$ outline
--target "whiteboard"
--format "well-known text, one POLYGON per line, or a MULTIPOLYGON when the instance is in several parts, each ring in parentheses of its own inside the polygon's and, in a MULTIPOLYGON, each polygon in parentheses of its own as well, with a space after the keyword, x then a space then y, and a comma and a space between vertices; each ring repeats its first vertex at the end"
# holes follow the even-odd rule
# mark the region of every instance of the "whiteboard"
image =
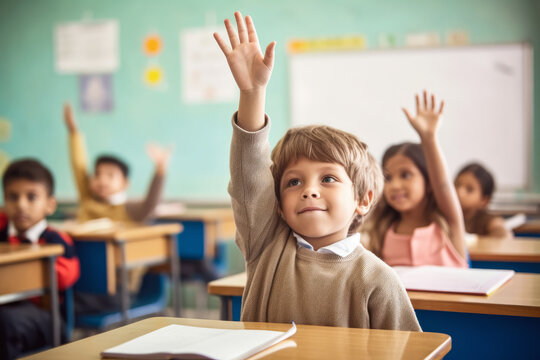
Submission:
POLYGON ((420 141, 403 114, 402 106, 415 112, 414 94, 425 89, 435 94, 438 100, 445 99, 444 115, 438 134, 452 177, 468 161, 481 161, 494 173, 499 191, 526 189, 531 186, 532 146, 532 48, 526 44, 495 45, 410 49, 293 54, 289 58, 290 73, 291 125, 324 124, 352 132, 367 144, 379 163, 386 148, 392 144, 407 141, 420 141))

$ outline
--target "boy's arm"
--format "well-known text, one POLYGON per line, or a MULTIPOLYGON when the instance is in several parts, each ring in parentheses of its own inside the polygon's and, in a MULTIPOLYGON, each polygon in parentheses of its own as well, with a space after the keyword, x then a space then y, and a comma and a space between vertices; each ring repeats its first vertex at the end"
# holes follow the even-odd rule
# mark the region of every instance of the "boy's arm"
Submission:
POLYGON ((72 239, 65 233, 53 231, 49 231, 45 238, 46 243, 51 244, 61 244, 64 248, 64 255, 57 257, 55 265, 57 276, 58 287, 61 291, 73 286, 79 278, 80 274, 80 267, 79 260, 76 254, 74 245, 72 239))
POLYGON ((155 164, 156 169, 145 199, 141 203, 133 204, 128 204, 126 209, 130 218, 138 222, 146 221, 152 214, 161 197, 163 188, 165 175, 169 159, 170 159, 171 149, 165 149, 153 144, 147 144, 147 152, 149 156, 155 164))
POLYGON ((87 155, 83 136, 78 130, 72 112, 71 106, 67 103, 64 107, 64 119, 69 135, 69 145, 71 164, 79 196, 79 201, 90 197, 91 195, 89 180, 86 168, 87 166, 87 155))
POLYGON ((264 246, 263 242, 274 228, 277 218, 277 210, 272 177, 270 170, 270 148, 268 140, 269 124, 264 111, 266 87, 271 75, 274 59, 275 42, 269 43, 263 57, 253 22, 249 16, 243 19, 241 13, 235 12, 238 31, 237 35, 229 19, 225 20, 230 46, 215 32, 213 36, 226 57, 233 76, 240 90, 239 108, 233 119, 233 131, 230 160, 231 180, 229 186, 237 229, 236 240, 247 262, 256 258, 264 246))
POLYGON ((420 137, 423 150, 426 158, 429 178, 430 188, 433 192, 438 207, 449 224, 451 233, 451 241, 458 252, 465 260, 467 251, 464 238, 465 228, 462 211, 456 191, 448 172, 446 162, 436 135, 437 130, 444 105, 444 100, 441 104, 439 110, 436 109, 435 95, 431 95, 431 104, 429 104, 427 94, 424 90, 423 97, 423 104, 420 103, 420 98, 416 94, 416 102, 417 114, 414 118, 405 108, 403 110, 409 121, 420 137))
POLYGON ((399 330, 406 331, 422 331, 410 300, 405 289, 400 280, 393 270, 384 264, 385 270, 371 280, 375 286, 369 298, 368 308, 370 320, 370 328, 373 329, 399 330))

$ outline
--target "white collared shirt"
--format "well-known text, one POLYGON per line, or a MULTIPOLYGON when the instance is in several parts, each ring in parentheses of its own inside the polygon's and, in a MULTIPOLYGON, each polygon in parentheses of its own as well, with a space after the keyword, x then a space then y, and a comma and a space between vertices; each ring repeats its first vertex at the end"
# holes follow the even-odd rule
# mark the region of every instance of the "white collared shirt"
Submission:
MULTIPOLYGON (((351 254, 360 244, 360 233, 356 233, 342 240, 336 242, 332 244, 318 249, 316 252, 333 254, 337 255, 341 257, 345 257, 351 254)), ((297 241, 298 245, 314 251, 313 246, 297 234, 293 232, 293 234, 297 241)))
POLYGON ((123 191, 121 192, 119 192, 112 195, 107 198, 107 202, 111 205, 122 205, 126 203, 127 201, 127 192, 123 191))
POLYGON ((11 238, 11 236, 22 236, 26 238, 32 242, 32 244, 37 244, 40 236, 47 227, 47 223, 46 219, 43 219, 37 223, 22 234, 18 233, 13 224, 10 221, 8 228, 8 234, 11 238))

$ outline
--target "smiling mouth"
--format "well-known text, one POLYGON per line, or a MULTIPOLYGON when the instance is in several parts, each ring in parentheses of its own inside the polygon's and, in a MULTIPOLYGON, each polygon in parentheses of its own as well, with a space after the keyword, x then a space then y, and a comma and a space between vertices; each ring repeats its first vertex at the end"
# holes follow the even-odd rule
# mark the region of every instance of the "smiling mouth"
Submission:
POLYGON ((326 210, 316 207, 308 207, 299 211, 298 214, 301 214, 309 212, 320 211, 326 211, 326 210))

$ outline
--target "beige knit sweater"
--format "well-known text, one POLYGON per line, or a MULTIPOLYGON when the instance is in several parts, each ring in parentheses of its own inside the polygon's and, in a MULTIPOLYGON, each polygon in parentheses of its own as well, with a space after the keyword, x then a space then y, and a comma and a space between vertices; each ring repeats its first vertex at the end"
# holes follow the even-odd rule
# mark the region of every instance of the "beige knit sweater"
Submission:
POLYGON ((343 258, 337 255, 320 253, 298 246, 291 230, 278 214, 271 172, 270 148, 268 138, 270 123, 268 117, 266 127, 256 132, 247 132, 237 126, 233 116, 233 132, 230 161, 231 179, 229 187, 237 230, 236 242, 245 257, 248 277, 242 300, 242 321, 291 323, 351 327, 421 331, 413 309, 405 290, 393 270, 361 245, 349 255, 343 258))

